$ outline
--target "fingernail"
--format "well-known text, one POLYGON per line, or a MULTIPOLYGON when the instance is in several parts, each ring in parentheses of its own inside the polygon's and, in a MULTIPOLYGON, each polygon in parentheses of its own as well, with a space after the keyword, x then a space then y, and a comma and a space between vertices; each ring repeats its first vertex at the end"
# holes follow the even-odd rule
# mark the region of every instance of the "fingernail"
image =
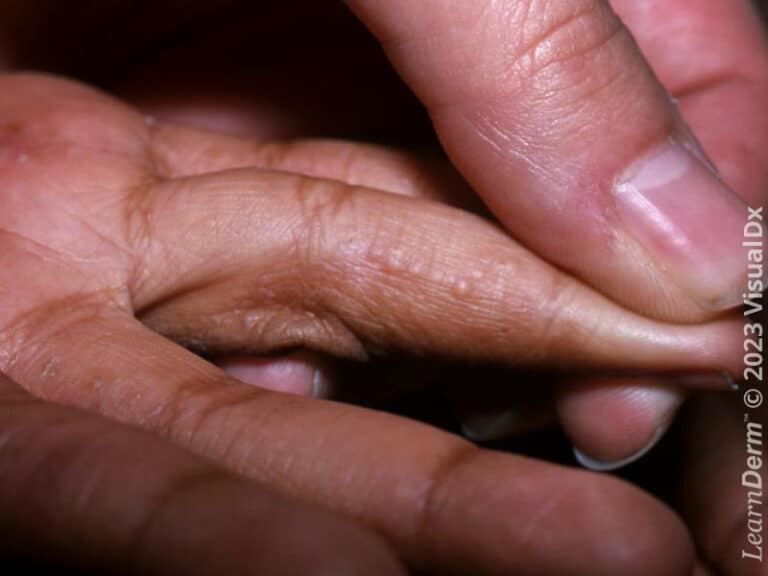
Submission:
POLYGON ((721 372, 719 373, 712 373, 692 374, 680 377, 677 382, 684 387, 706 389, 738 391, 740 388, 738 384, 728 372, 721 372))
POLYGON ((575 447, 573 449, 574 456, 580 465, 590 470, 600 472, 608 472, 617 470, 638 461, 651 451, 665 435, 667 429, 658 429, 649 443, 645 445, 642 449, 626 458, 614 461, 603 461, 589 456, 575 447))
POLYGON ((746 204, 721 181, 700 155, 692 152, 691 147, 671 139, 631 166, 614 184, 614 193, 617 212, 628 233, 642 245, 656 266, 667 274, 673 282, 693 297, 702 307, 712 310, 724 310, 740 304, 746 273, 746 265, 740 248, 747 216, 746 204))
POLYGON ((219 366, 230 375, 247 384, 266 389, 295 395, 317 397, 325 397, 328 387, 327 378, 322 369, 315 366, 296 357, 274 358, 233 357, 219 362, 219 366))
POLYGON ((638 461, 650 452, 664 436, 670 427, 676 413, 683 401, 681 394, 676 390, 664 388, 638 388, 635 392, 632 402, 635 406, 635 410, 644 412, 648 414, 647 418, 656 424, 653 434, 640 448, 626 457, 607 460, 588 454, 574 446, 573 451, 575 458, 583 467, 595 471, 605 472, 619 469, 638 461))
POLYGON ((313 398, 324 399, 331 397, 331 379, 328 374, 327 371, 322 368, 316 368, 313 376, 312 385, 312 393, 311 395, 313 398))

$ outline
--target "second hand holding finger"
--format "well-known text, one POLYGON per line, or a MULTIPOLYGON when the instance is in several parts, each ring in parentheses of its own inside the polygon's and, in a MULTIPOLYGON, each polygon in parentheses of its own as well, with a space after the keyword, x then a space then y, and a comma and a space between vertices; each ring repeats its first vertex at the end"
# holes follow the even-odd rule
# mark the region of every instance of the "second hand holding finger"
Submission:
POLYGON ((510 232, 539 254, 576 274, 621 303, 643 313, 667 319, 695 320, 734 306, 739 302, 744 278, 743 263, 733 247, 739 245, 746 211, 745 203, 718 180, 631 36, 605 0, 572 0, 560 2, 482 2, 349 0, 350 4, 383 44, 396 67, 428 108, 449 156, 510 232))

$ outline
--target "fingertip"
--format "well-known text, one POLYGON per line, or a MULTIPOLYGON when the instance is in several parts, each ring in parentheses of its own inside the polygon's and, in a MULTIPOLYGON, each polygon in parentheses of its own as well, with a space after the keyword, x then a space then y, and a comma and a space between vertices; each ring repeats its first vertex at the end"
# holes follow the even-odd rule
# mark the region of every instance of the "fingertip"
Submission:
POLYGON ((602 520, 605 530, 611 530, 609 540, 603 550, 606 566, 611 566, 614 574, 620 573, 626 576, 644 576, 650 574, 657 576, 675 576, 691 573, 695 559, 695 549, 689 532, 680 518, 668 507, 648 494, 635 489, 622 481, 610 476, 601 476, 602 482, 594 484, 593 501, 594 514, 604 514, 611 518, 602 520), (633 498, 628 498, 631 489, 633 498))
POLYGON ((689 573, 692 567, 693 549, 690 538, 680 519, 665 505, 631 485, 612 477, 492 452, 473 452, 471 460, 466 459, 430 498, 431 523, 443 518, 451 521, 440 545, 445 557, 471 558, 477 567, 473 573, 526 574, 568 574, 574 576, 648 576, 676 576, 689 573))
POLYGON ((218 359, 216 364, 231 376, 247 384, 272 391, 315 398, 327 398, 331 396, 333 380, 328 362, 313 353, 303 351, 283 356, 271 357, 241 356, 231 356, 218 359))
POLYGON ((578 462, 589 469, 599 471, 614 470, 635 462, 652 450, 665 434, 683 400, 682 392, 661 386, 655 381, 642 382, 633 380, 581 384, 576 387, 561 391, 557 401, 557 409, 563 428, 574 444, 574 454, 578 462))

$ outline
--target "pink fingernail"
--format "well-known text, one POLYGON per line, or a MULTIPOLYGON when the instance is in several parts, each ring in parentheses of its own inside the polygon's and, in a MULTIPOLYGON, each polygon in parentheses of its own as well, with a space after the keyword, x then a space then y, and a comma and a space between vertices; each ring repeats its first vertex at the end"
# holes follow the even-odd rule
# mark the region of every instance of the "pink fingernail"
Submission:
POLYGON ((324 394, 327 387, 323 375, 319 369, 310 364, 290 358, 254 358, 242 357, 228 359, 219 363, 221 368, 229 374, 245 383, 262 388, 300 396, 319 397, 324 394))
POLYGON ((616 182, 614 190, 617 211, 626 229, 645 249, 654 263, 703 307, 712 310, 724 310, 738 305, 745 285, 746 263, 741 248, 747 215, 747 205, 722 182, 704 162, 681 143, 670 139, 630 167, 616 182))

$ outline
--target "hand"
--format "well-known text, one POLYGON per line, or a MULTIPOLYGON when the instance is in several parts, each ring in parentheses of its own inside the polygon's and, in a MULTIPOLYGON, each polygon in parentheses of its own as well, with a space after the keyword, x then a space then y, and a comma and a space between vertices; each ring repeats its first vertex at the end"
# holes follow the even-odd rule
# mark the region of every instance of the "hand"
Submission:
MULTIPOLYGON (((0 236, 0 368, 38 397, 90 409, 120 421, 144 427, 273 489, 346 512, 382 534, 410 565, 442 572, 613 574, 678 574, 690 565, 693 552, 684 527, 673 513, 641 492, 616 480, 514 456, 483 451, 453 436, 407 420, 354 407, 270 392, 243 384, 158 333, 210 353, 242 351, 256 354, 297 345, 355 358, 372 349, 405 349, 471 359, 645 370, 738 368, 739 357, 716 344, 734 338, 741 326, 726 319, 697 327, 661 323, 630 313, 524 250, 490 222, 444 205, 392 192, 424 196, 441 187, 404 158, 373 148, 324 143, 268 144, 149 122, 132 108, 83 86, 44 76, 7 74, 0 79, 0 125, 2 129, 0 236)), ((15 504, 13 489, 4 503, 15 504)))
MULTIPOLYGON (((758 130, 757 132, 759 133, 761 131, 758 130)), ((755 52, 759 54, 759 51, 755 52)))

